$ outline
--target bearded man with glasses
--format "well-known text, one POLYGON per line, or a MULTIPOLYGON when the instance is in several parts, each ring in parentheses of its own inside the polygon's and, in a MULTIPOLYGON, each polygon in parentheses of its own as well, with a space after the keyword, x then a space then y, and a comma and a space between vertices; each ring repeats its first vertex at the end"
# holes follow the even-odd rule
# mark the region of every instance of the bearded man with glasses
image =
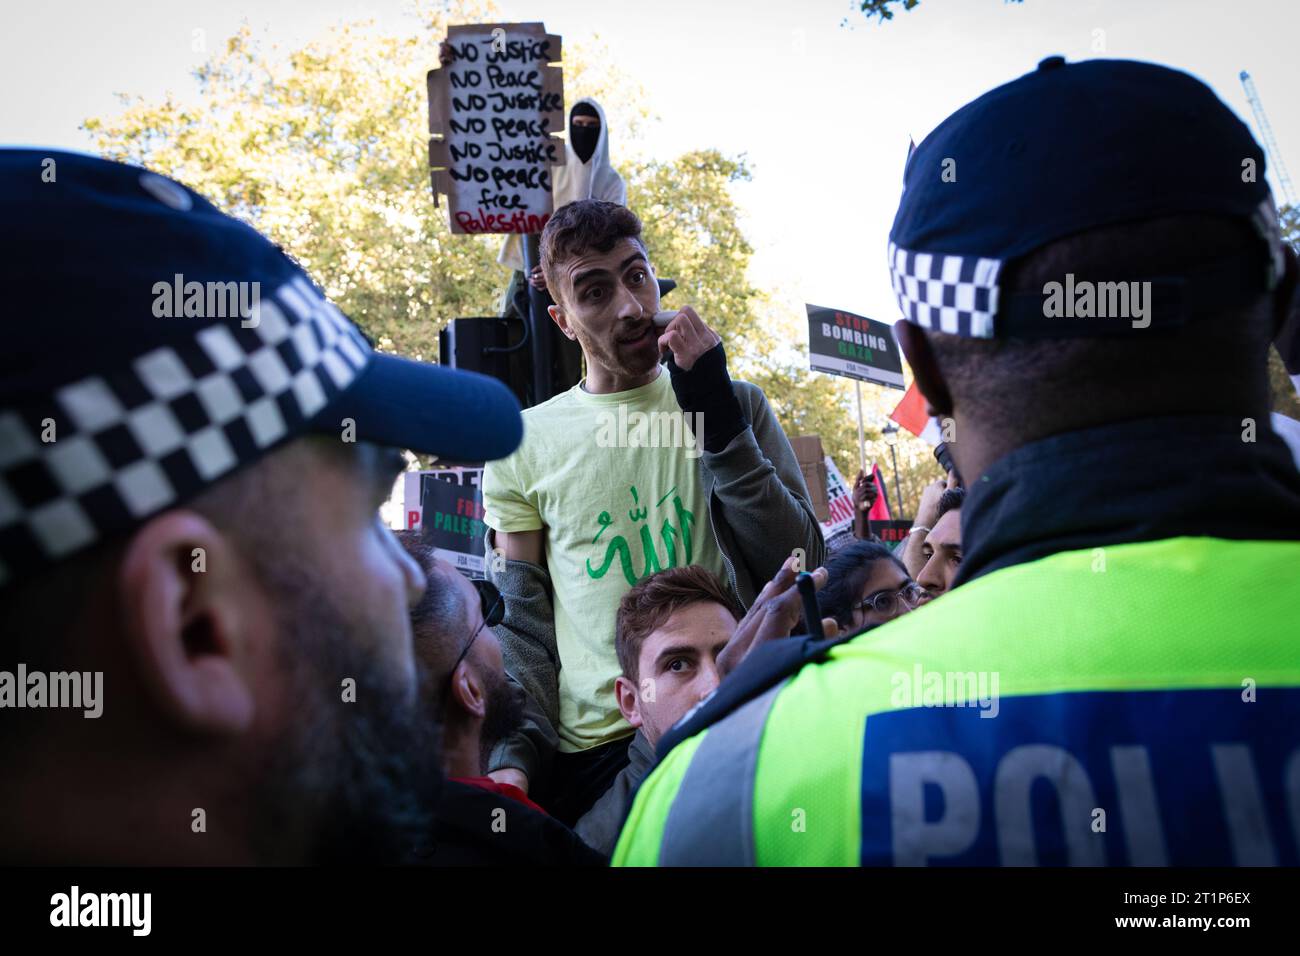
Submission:
POLYGON ((499 591, 491 582, 468 579, 438 557, 417 530, 396 533, 404 548, 425 572, 428 584, 421 600, 411 612, 416 657, 422 672, 423 695, 441 732, 440 763, 448 780, 437 810, 437 825, 431 843, 420 856, 436 865, 475 864, 555 864, 602 865, 605 859, 516 787, 492 780, 486 773, 488 753, 502 739, 518 729, 524 712, 521 688, 507 680, 500 644, 492 630, 504 618, 505 604, 499 591))

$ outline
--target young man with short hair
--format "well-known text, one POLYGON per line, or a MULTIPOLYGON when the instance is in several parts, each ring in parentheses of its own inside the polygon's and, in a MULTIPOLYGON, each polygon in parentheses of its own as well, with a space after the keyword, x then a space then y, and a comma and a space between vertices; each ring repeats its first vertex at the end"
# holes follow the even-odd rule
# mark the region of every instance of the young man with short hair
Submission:
POLYGON ((699 566, 669 569, 652 575, 624 594, 618 610, 615 643, 621 673, 614 684, 620 713, 637 732, 629 749, 629 762, 611 786, 574 828, 584 840, 607 855, 612 851, 634 791, 655 760, 655 749, 664 733, 716 690, 721 678, 716 659, 734 632, 742 612, 719 577, 699 566))
POLYGON ((939 501, 936 520, 922 543, 922 556, 924 563, 916 581, 935 599, 952 589, 962 561, 961 508, 966 496, 965 488, 954 487, 945 490, 939 501))
POLYGON ((517 728, 522 719, 522 695, 517 685, 507 681, 499 642, 488 624, 499 622, 505 605, 490 583, 472 581, 446 562, 436 558, 433 547, 418 530, 397 531, 398 541, 424 572, 428 585, 422 598, 410 611, 415 653, 426 685, 422 693, 441 732, 441 763, 448 777, 483 786, 535 807, 523 793, 485 777, 485 762, 493 746, 517 728))
POLYGON ((527 790, 550 772, 549 787, 535 795, 560 819, 577 820, 626 764, 632 729, 615 704, 613 688, 620 671, 614 645, 614 616, 623 593, 657 570, 696 564, 722 577, 743 606, 797 548, 809 568, 821 563, 825 545, 796 458, 760 388, 729 379, 722 340, 691 307, 683 308, 662 328, 654 321, 660 306, 657 283, 636 215, 621 205, 588 199, 564 206, 552 216, 542 236, 541 259, 555 304, 549 313, 565 335, 582 346, 588 374, 576 387, 526 412, 526 437, 517 454, 486 467, 483 484, 489 552, 505 560, 489 561, 492 577, 507 598, 507 616, 499 631, 509 672, 525 686, 534 704, 524 732, 499 747, 492 760, 493 776, 527 790))
POLYGON ((620 710, 631 726, 640 729, 653 748, 664 732, 716 688, 720 680, 715 661, 737 626, 742 611, 717 577, 699 566, 660 571, 626 593, 620 605, 616 630, 616 649, 622 673, 615 688, 620 710))

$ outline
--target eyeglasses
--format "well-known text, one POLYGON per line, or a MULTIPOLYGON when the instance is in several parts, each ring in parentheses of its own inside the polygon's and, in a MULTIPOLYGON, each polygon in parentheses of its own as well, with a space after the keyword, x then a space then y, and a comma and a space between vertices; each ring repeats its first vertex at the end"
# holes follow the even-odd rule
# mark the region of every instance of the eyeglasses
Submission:
POLYGON ((929 596, 923 587, 914 582, 910 582, 896 591, 885 591, 863 600, 852 606, 852 610, 873 610, 879 615, 886 617, 892 616, 898 609, 898 601, 904 602, 910 611, 929 596))
POLYGON ((505 609, 505 602, 497 587, 489 581, 483 580, 472 581, 479 595, 483 621, 473 633, 450 670, 453 675, 459 665, 465 658, 477 637, 484 627, 494 627, 500 624, 504 617, 505 609))

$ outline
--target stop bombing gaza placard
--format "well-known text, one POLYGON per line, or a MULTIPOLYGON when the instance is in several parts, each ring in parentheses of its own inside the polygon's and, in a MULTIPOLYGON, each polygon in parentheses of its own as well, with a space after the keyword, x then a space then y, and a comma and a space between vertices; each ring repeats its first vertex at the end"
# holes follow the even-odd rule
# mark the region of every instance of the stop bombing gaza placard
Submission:
POLYGON ((890 325, 845 311, 806 304, 809 326, 809 349, 810 367, 815 370, 899 389, 905 388, 901 359, 890 325))
POLYGON ((449 65, 427 73, 430 130, 429 157, 435 202, 439 193, 447 196, 453 233, 540 233, 553 210, 551 166, 564 164, 564 141, 553 134, 564 131, 563 70, 551 64, 561 59, 561 37, 547 34, 542 23, 451 25, 446 38, 454 54, 449 65))

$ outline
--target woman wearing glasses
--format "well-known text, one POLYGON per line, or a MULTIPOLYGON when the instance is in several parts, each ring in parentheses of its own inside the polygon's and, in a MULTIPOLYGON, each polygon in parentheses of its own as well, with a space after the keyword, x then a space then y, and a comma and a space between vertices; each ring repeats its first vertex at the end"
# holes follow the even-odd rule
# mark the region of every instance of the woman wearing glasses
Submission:
POLYGON ((914 609, 931 597, 913 580, 900 560, 883 544, 866 540, 855 542, 837 553, 826 564, 828 576, 827 582, 817 595, 823 617, 834 617, 843 633, 854 633, 885 622, 914 609))

